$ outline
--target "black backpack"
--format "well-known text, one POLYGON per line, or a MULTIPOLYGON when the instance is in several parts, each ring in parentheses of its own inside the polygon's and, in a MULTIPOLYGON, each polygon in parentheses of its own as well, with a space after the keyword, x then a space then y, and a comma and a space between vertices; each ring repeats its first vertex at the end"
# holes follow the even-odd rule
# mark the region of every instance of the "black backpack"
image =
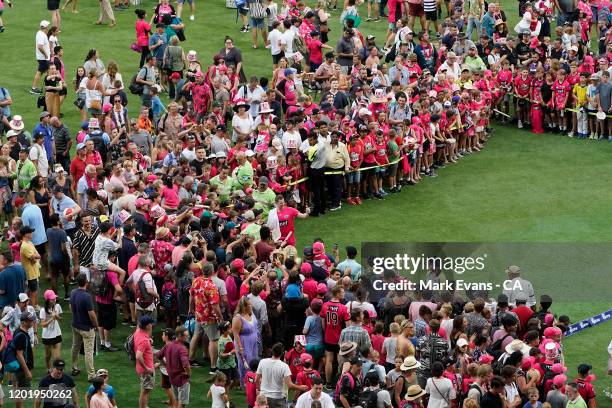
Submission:
POLYGON ((124 344, 124 349, 128 355, 130 359, 130 360, 135 361, 136 359, 135 347, 134 340, 134 333, 131 333, 127 338, 124 344))
POLYGON ((494 357, 495 360, 498 360, 500 356, 504 353, 504 351, 502 347, 503 343, 506 339, 506 338, 510 337, 515 338, 510 334, 506 334, 505 336, 497 340, 491 344, 487 350, 487 351, 490 355, 494 357))
POLYGON ((93 141, 95 150, 99 153, 101 157, 104 162, 107 160, 107 148, 103 138, 103 135, 101 131, 98 131, 94 132, 89 135, 89 139, 93 141))
MULTIPOLYGON (((140 70, 134 75, 133 75, 130 81, 129 89, 132 94, 137 95, 142 95, 144 91, 144 85, 140 83, 136 82, 139 77, 140 70)), ((139 78, 141 79, 145 79, 148 74, 148 68, 145 66, 142 67, 145 69, 145 78, 139 78)))
POLYGON ((469 398, 468 397, 470 390, 475 389, 478 391, 479 395, 479 400, 482 399, 483 393, 482 389, 479 387, 477 383, 473 383, 469 385, 467 392, 461 394, 460 400, 458 407, 458 408, 462 408, 464 404, 464 401, 469 398))
POLYGON ((378 394, 381 390, 380 389, 374 390, 369 389, 360 393, 359 398, 359 406, 363 408, 377 408, 377 399, 378 394))

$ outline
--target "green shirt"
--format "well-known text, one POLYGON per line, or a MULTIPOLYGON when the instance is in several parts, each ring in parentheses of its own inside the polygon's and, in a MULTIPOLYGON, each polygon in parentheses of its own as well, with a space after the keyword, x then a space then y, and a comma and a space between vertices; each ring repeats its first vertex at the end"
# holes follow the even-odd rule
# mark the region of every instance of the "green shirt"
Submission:
POLYGON ((260 232, 261 226, 255 223, 252 223, 242 230, 241 234, 245 235, 249 235, 253 237, 255 239, 259 239, 260 237, 260 232))
POLYGON ((572 401, 568 399, 567 403, 566 408, 587 408, 587 405, 583 398, 580 396, 579 396, 573 401, 572 401))
POLYGON ((468 55, 464 57, 464 63, 468 68, 471 72, 486 70, 486 67, 482 59, 478 56, 472 57, 468 55))
POLYGON ((400 156, 400 153, 399 148, 395 140, 392 139, 391 138, 387 144, 387 154, 389 162, 392 163, 398 160, 400 156))
POLYGON ((253 192, 252 196, 255 201, 254 208, 263 210, 262 217, 265 220, 267 220, 268 214, 269 212, 274 206, 276 195, 272 189, 268 188, 262 193, 258 188, 253 192))
POLYGON ((218 351, 217 368, 222 369, 229 369, 236 368, 236 358, 235 353, 227 357, 222 357, 222 354, 226 352, 226 344, 233 343, 232 338, 228 336, 228 337, 221 336, 218 341, 218 351))
POLYGON ((219 200, 228 200, 232 191, 232 188, 234 184, 234 179, 227 177, 224 182, 220 179, 219 175, 218 175, 209 180, 209 184, 215 187, 219 196, 219 200))
POLYGON ((247 161, 241 166, 237 168, 236 175, 236 181, 238 188, 251 187, 253 184, 253 178, 254 170, 251 164, 247 161))
POLYGON ((13 175, 17 180, 18 189, 20 191, 29 189, 32 178, 38 175, 36 167, 30 159, 26 159, 25 162, 18 161, 17 164, 16 171, 13 175))

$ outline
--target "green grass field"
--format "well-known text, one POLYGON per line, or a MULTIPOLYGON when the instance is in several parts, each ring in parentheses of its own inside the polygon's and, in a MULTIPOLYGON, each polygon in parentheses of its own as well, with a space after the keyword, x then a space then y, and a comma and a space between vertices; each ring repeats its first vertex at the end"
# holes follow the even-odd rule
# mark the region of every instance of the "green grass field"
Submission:
MULTIPOLYGON (((360 208, 345 208, 339 212, 298 223, 297 234, 300 245, 305 245, 315 237, 323 237, 328 244, 338 242, 341 246, 371 241, 398 242, 465 242, 611 242, 612 236, 608 222, 612 217, 610 182, 612 144, 578 141, 553 135, 535 135, 509 128, 498 128, 485 151, 440 171, 440 177, 427 180, 381 202, 367 202, 360 208)), ((14 101, 12 113, 24 115, 27 128, 31 130, 37 122, 36 98, 28 94, 35 68, 34 53, 34 37, 40 19, 50 19, 43 0, 16 1, 12 9, 6 8, 3 16, 6 29, 0 36, 0 85, 9 89, 14 101)), ((116 60, 125 81, 137 70, 139 55, 130 50, 129 45, 135 39, 133 9, 115 13, 118 23, 114 28, 93 25, 98 13, 98 2, 80 0, 79 5, 80 14, 63 13, 61 43, 65 49, 66 78, 69 83, 90 48, 97 48, 104 63, 116 60)), ((227 10, 221 0, 213 2, 197 2, 196 21, 187 21, 185 50, 196 49, 204 66, 221 47, 224 35, 231 35, 242 52, 247 75, 269 76, 271 69, 269 50, 252 50, 250 34, 239 34, 240 24, 235 22, 235 10, 227 10)), ((597 390, 612 389, 612 383, 606 376, 606 349, 611 336, 611 324, 607 323, 568 339, 564 344, 571 375, 579 363, 590 362, 598 375, 597 390)), ((110 383, 116 388, 118 405, 122 407, 137 407, 139 385, 131 362, 121 352, 100 354, 95 359, 95 367, 110 370, 110 383)), ((581 303, 560 299, 556 312, 570 315, 574 321, 608 309, 612 303, 609 297, 581 303)), ((191 406, 203 407, 211 404, 205 397, 208 390, 207 367, 196 369, 192 381, 191 406)), ((64 122, 73 130, 78 127, 78 113, 72 105, 74 95, 70 94, 63 106, 64 122)), ((362 23, 361 31, 376 34, 380 45, 386 29, 386 23, 362 23)), ((66 312, 63 323, 64 337, 63 357, 69 360, 70 334, 70 315, 66 312)), ((114 344, 120 347, 130 330, 121 325, 113 334, 114 344)), ((516 2, 503 0, 512 28, 516 20, 516 2)), ((576 292, 585 293, 578 271, 558 279, 575 281, 576 292)), ((36 359, 35 380, 44 375, 42 349, 38 349, 36 359)), ((152 395, 150 407, 160 407, 165 397, 158 387, 152 395)), ((332 45, 340 30, 337 11, 332 17, 332 45)), ((598 407, 612 407, 612 400, 599 392, 598 407)), ((611 273, 605 268, 598 277, 603 285, 609 285, 611 273)), ((244 406, 244 393, 235 392, 231 396, 240 408, 244 406)), ((78 379, 78 390, 82 395, 87 386, 82 373, 78 379)), ((154 0, 143 0, 142 8, 152 11, 154 0)), ((137 101, 132 96, 129 107, 134 113, 137 101)), ((155 334, 159 341, 160 327, 155 334)))

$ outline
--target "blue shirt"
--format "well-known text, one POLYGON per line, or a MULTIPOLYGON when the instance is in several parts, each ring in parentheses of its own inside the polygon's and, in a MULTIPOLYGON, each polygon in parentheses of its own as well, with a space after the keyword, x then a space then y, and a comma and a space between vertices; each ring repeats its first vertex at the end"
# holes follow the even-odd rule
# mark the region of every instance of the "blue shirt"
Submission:
POLYGON ((491 38, 492 38, 494 32, 495 24, 495 20, 492 15, 488 12, 484 14, 481 24, 484 31, 485 30, 490 39, 491 38))
MULTIPOLYGON (((111 141, 109 136, 106 132, 102 132, 102 138, 105 145, 106 145, 110 144, 110 140, 111 141)), ((91 139, 90 134, 86 134, 83 140, 83 143, 91 139)))
POLYGON ((43 144, 47 154, 47 160, 51 163, 53 160, 53 156, 52 158, 54 140, 53 135, 52 129, 50 125, 46 125, 46 126, 41 123, 39 123, 34 129, 32 133, 34 139, 37 134, 44 134, 44 139, 43 144))
POLYGON ((317 346, 323 344, 323 329, 321 317, 318 315, 307 316, 304 326, 304 329, 308 329, 308 333, 306 335, 306 339, 307 345, 312 346, 317 346))
POLYGON ((24 226, 28 226, 34 230, 32 238, 32 242, 35 246, 47 242, 46 231, 42 214, 41 209, 36 205, 30 203, 26 203, 23 210, 22 217, 22 221, 24 226))
MULTIPOLYGON (((113 399, 115 398, 115 394, 114 389, 111 385, 107 384, 106 385, 103 391, 108 397, 109 399, 113 399)), ((87 391, 87 396, 91 397, 94 393, 94 390, 93 385, 90 385, 87 391)))
POLYGON ((173 167, 177 167, 178 165, 178 159, 179 157, 175 155, 174 151, 173 151, 168 154, 165 157, 163 161, 163 167, 169 167, 167 168, 173 167))
POLYGON ((20 265, 13 264, 7 267, 0 272, 0 289, 4 290, 4 294, 0 295, 0 308, 4 308, 6 306, 14 306, 17 300, 19 293, 25 292, 25 287, 24 283, 26 279, 25 269, 20 265))
POLYGON ((85 290, 78 288, 73 290, 70 295, 70 303, 72 314, 72 327, 78 330, 89 331, 94 327, 88 312, 94 310, 92 298, 90 294, 85 290))
POLYGON ((358 262, 353 259, 347 259, 336 266, 341 272, 343 276, 347 268, 351 268, 350 276, 353 281, 357 281, 361 275, 362 267, 358 262))
MULTIPOLYGON (((10 97, 10 95, 9 91, 5 88, 0 87, 0 101, 4 101, 10 97)), ((10 105, 9 105, 2 107, 2 113, 6 118, 10 117, 11 113, 10 109, 10 105)))
POLYGON ((47 234, 49 246, 49 261, 54 263, 58 263, 62 262, 66 260, 67 256, 62 250, 62 246, 67 242, 67 235, 63 228, 48 228, 46 232, 47 234))
POLYGON ((157 48, 151 50, 151 54, 160 61, 162 60, 166 48, 168 44, 168 36, 164 33, 160 35, 156 32, 151 35, 149 42, 149 47, 156 45, 160 39, 163 41, 163 44, 157 48))
POLYGON ((153 117, 160 117, 165 108, 163 104, 160 99, 159 96, 156 96, 151 99, 152 106, 153 117))
POLYGON ((51 200, 51 205, 54 212, 58 213, 64 229, 71 229, 76 228, 76 224, 75 220, 69 221, 64 217, 64 211, 69 208, 75 208, 77 205, 74 200, 64 194, 63 199, 57 200, 54 195, 51 200))

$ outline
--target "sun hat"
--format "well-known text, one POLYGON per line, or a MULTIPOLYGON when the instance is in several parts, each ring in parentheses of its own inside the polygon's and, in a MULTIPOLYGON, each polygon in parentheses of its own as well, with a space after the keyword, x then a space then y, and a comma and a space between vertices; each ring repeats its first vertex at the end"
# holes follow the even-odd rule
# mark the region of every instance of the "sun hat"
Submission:
POLYGON ((18 115, 14 115, 12 119, 9 123, 10 127, 14 130, 16 131, 20 131, 24 129, 25 125, 23 121, 22 116, 18 115))
POLYGON ((260 108, 259 112, 260 114, 273 113, 274 111, 274 110, 270 108, 270 106, 268 102, 263 102, 260 104, 260 108))
POLYGON ((187 55, 187 60, 191 62, 196 61, 197 57, 197 52, 194 50, 190 50, 187 55))
POLYGON ((404 359, 404 360, 400 367, 400 370, 403 371, 413 370, 418 368, 421 367, 421 363, 413 356, 409 356, 404 359))
POLYGON ((169 228, 165 227, 158 227, 156 230, 155 235, 156 239, 160 239, 166 237, 170 232, 169 228))
POLYGON ((530 347, 523 342, 523 341, 516 339, 515 339, 505 347, 505 352, 509 354, 513 354, 512 353, 517 351, 521 351, 523 355, 528 355, 529 353, 530 347))
POLYGON ((358 345, 354 342, 348 341, 350 342, 345 342, 340 345, 339 356, 344 356, 356 350, 358 345))
POLYGON ((44 293, 43 298, 44 296, 44 300, 53 300, 57 299, 57 295, 55 293, 52 289, 47 289, 44 293))
POLYGON ((243 99, 240 99, 235 102, 233 109, 233 110, 237 112, 240 107, 244 107, 246 111, 250 109, 250 105, 243 99))
POLYGON ((404 397, 405 400, 409 401, 413 401, 422 396, 426 394, 426 393, 418 384, 414 384, 414 385, 409 386, 406 393, 404 397))

